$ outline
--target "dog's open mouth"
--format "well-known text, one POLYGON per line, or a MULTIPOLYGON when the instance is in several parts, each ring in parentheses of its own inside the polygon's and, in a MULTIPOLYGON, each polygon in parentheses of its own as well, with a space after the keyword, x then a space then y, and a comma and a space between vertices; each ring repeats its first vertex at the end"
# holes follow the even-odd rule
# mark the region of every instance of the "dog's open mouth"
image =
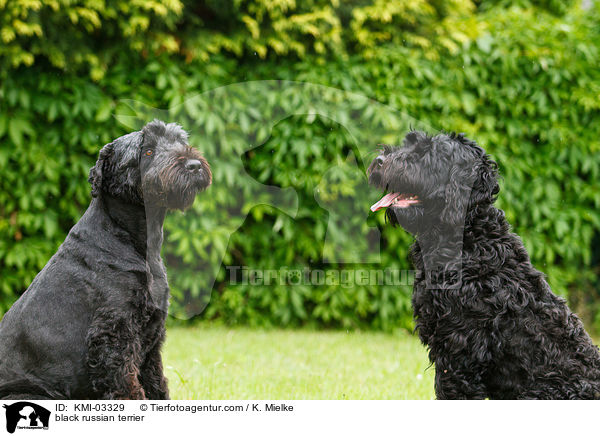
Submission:
POLYGON ((397 192, 394 192, 384 195, 379 201, 372 205, 370 209, 374 212, 380 209, 390 207, 406 208, 419 203, 418 195, 409 194, 405 194, 397 192))

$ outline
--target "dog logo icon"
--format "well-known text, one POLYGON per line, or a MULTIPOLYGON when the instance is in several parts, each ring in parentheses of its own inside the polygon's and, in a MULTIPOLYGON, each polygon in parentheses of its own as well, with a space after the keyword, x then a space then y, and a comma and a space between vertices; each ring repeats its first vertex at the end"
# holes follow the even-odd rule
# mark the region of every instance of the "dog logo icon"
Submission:
POLYGON ((31 402, 22 401, 7 405, 2 405, 6 410, 6 428, 9 433, 14 433, 16 428, 23 429, 48 429, 50 416, 50 411, 41 406, 31 402))

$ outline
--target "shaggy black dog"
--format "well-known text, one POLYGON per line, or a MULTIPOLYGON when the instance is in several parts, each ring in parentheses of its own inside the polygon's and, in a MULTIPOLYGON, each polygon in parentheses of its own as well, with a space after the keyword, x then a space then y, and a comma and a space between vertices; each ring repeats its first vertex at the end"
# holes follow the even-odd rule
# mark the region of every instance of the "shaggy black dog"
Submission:
POLYGON ((413 130, 406 137, 402 147, 385 147, 370 165, 368 172, 370 184, 388 192, 371 210, 387 208, 386 216, 393 225, 400 225, 417 237, 410 254, 415 267, 421 272, 415 280, 412 300, 419 338, 429 349, 430 360, 435 366, 435 390, 438 399, 600 399, 600 355, 578 317, 568 309, 565 301, 552 293, 541 272, 534 268, 519 237, 511 233, 503 212, 493 206, 498 191, 497 166, 475 142, 456 134, 431 136, 413 130))
POLYGON ((187 133, 178 126, 154 120, 139 131, 124 136, 103 147, 89 177, 93 198, 85 214, 71 230, 59 249, 21 297, 6 314, 0 324, 0 398, 101 399, 168 399, 168 391, 163 372, 160 351, 165 334, 165 322, 169 293, 165 268, 160 253, 163 238, 162 227, 167 210, 188 208, 193 202, 196 194, 211 184, 211 172, 205 159, 188 144, 187 133))

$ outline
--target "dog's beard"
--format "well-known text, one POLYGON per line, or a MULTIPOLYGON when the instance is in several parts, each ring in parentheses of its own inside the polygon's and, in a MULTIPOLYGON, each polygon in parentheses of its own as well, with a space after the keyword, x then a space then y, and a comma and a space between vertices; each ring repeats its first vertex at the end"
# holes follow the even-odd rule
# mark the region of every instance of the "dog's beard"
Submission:
POLYGON ((388 207, 385 213, 387 222, 394 226, 400 226, 410 233, 415 234, 419 233, 420 228, 424 226, 426 222, 425 219, 425 211, 423 207, 415 205, 403 208, 401 207, 388 207))
POLYGON ((153 176, 144 177, 143 188, 144 198, 147 204, 174 210, 180 210, 184 211, 192 205, 197 194, 208 187, 210 181, 205 171, 197 173, 191 173, 185 170, 177 168, 169 168, 153 176))
POLYGON ((167 190, 166 197, 165 206, 169 209, 176 210, 180 210, 184 211, 190 207, 191 207, 199 190, 192 185, 188 185, 184 187, 179 187, 179 189, 174 189, 169 192, 167 190))

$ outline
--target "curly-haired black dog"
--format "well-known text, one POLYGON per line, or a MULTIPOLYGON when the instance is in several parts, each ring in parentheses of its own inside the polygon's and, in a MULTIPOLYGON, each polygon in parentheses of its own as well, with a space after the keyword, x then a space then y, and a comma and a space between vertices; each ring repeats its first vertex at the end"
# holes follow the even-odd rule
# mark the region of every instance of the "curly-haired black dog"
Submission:
POLYGON ((185 209, 193 203, 196 194, 211 183, 210 167, 198 151, 189 146, 187 133, 180 126, 155 120, 139 131, 121 137, 103 147, 89 177, 93 198, 85 214, 71 230, 62 245, 20 298, 5 315, 0 325, 0 398, 99 399, 168 399, 167 383, 163 373, 160 351, 165 334, 165 322, 169 293, 165 268, 160 253, 163 238, 162 227, 166 212, 171 209, 185 209))
POLYGON ((368 168, 369 183, 389 193, 372 207, 373 211, 387 207, 386 216, 393 225, 400 225, 417 237, 411 251, 412 262, 420 273, 415 280, 412 300, 417 329, 421 340, 429 349, 430 360, 435 366, 435 391, 438 399, 600 399, 600 355, 578 317, 568 309, 565 301, 552 293, 541 272, 534 268, 519 237, 511 232, 503 212, 493 206, 498 191, 497 166, 475 142, 456 134, 431 136, 413 130, 406 137, 402 147, 385 147, 368 168))

